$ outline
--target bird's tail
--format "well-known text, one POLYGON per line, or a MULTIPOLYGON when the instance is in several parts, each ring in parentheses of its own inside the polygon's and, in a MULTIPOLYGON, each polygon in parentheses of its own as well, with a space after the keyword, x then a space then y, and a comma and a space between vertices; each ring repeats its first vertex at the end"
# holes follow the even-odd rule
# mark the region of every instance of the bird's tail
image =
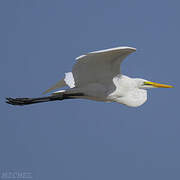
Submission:
POLYGON ((32 104, 45 102, 52 101, 60 100, 69 99, 73 99, 84 95, 82 93, 78 93, 68 94, 61 93, 61 94, 49 96, 36 98, 9 98, 11 97, 7 98, 6 99, 6 103, 13 105, 18 105, 22 106, 23 105, 27 105, 32 104))

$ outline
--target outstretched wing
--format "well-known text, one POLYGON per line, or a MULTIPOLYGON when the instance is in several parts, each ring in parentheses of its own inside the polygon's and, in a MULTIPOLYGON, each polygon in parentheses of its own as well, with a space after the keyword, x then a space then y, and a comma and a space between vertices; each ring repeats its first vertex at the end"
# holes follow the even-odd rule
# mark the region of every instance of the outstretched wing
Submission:
POLYGON ((80 56, 76 58, 77 62, 76 63, 73 67, 72 71, 76 87, 82 86, 90 83, 94 83, 98 82, 102 83, 106 83, 110 81, 112 82, 113 77, 114 77, 118 74, 120 74, 120 65, 124 58, 133 52, 137 50, 136 49, 131 47, 116 47, 118 48, 113 48, 104 50, 91 52, 85 55, 80 56))
POLYGON ((103 84, 104 83, 112 83, 112 79, 118 74, 120 74, 120 65, 124 58, 133 52, 137 50, 136 49, 131 47, 116 47, 118 48, 113 48, 104 50, 91 52, 85 55, 80 56, 76 59, 77 61, 73 67, 72 72, 66 73, 65 74, 65 78, 61 80, 56 84, 44 92, 43 94, 49 93, 51 91, 61 87, 68 86, 71 88, 85 85, 91 83, 96 83, 98 82, 103 84))

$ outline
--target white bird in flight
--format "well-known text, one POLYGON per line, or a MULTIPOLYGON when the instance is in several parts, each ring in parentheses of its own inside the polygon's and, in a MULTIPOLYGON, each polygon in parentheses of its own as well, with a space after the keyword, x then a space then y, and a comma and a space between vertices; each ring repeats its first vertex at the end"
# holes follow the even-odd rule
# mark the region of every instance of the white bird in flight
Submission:
POLYGON ((171 88, 174 86, 161 84, 138 78, 131 78, 127 76, 121 74, 120 66, 125 57, 137 50, 131 47, 117 47, 115 48, 91 52, 85 55, 80 56, 76 58, 76 62, 72 68, 72 72, 65 73, 65 77, 52 87, 45 91, 44 94, 56 89, 67 86, 70 88, 63 90, 61 90, 54 92, 49 96, 37 98, 5 98, 8 100, 6 102, 13 105, 25 105, 44 102, 51 101, 69 99, 86 99, 98 101, 109 102, 116 102, 131 107, 136 107, 140 106, 146 102, 147 98, 147 89, 152 88, 171 88))

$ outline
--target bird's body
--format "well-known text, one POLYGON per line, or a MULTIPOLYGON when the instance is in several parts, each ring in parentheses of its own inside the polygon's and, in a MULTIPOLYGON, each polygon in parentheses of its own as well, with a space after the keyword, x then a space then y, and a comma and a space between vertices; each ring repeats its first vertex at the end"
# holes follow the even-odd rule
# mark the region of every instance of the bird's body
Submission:
POLYGON ((39 98, 7 98, 7 103, 15 105, 22 105, 50 101, 68 99, 77 99, 75 98, 87 99, 106 102, 116 102, 132 107, 137 107, 143 104, 147 99, 147 88, 160 87, 168 88, 173 86, 155 83, 142 79, 135 78, 131 78, 127 76, 121 74, 120 69, 120 65, 124 58, 136 50, 135 48, 127 47, 119 47, 115 48, 99 51, 92 52, 85 55, 80 56, 76 59, 77 61, 73 67, 72 72, 65 73, 65 77, 61 80, 55 85, 43 93, 48 93, 53 90, 67 86, 69 86, 69 88, 65 90, 55 91, 51 96, 39 98))

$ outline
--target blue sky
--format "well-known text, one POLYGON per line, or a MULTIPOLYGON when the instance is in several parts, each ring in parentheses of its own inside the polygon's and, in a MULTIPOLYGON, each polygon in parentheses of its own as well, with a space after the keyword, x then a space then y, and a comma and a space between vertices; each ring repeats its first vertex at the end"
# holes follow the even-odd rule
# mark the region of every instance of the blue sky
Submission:
POLYGON ((179 69, 180 65, 179 54, 180 31, 179 10, 180 4, 179 0, 169 1, 164 0, 154 1, 135 0, 117 1, 99 1, 93 0, 89 1, 81 0, 73 1, 43 0, 1 0, 0 5, 0 68, 1 100, 0 107, 1 111, 0 130, 0 169, 1 175, 5 172, 30 172, 33 179, 91 180, 111 180, 130 180, 134 179, 141 180, 167 180, 171 179, 180 180, 180 151, 179 92, 179 69), (131 46, 137 48, 137 52, 129 56, 122 64, 122 73, 134 77, 144 78, 156 82, 173 84, 176 88, 170 89, 154 89, 149 91, 148 100, 143 106, 136 108, 131 108, 115 103, 105 103, 82 100, 71 100, 20 107, 11 106, 4 103, 4 97, 38 97, 45 90, 62 78, 64 73, 71 70, 75 57, 90 51, 99 50, 118 46, 131 46))

